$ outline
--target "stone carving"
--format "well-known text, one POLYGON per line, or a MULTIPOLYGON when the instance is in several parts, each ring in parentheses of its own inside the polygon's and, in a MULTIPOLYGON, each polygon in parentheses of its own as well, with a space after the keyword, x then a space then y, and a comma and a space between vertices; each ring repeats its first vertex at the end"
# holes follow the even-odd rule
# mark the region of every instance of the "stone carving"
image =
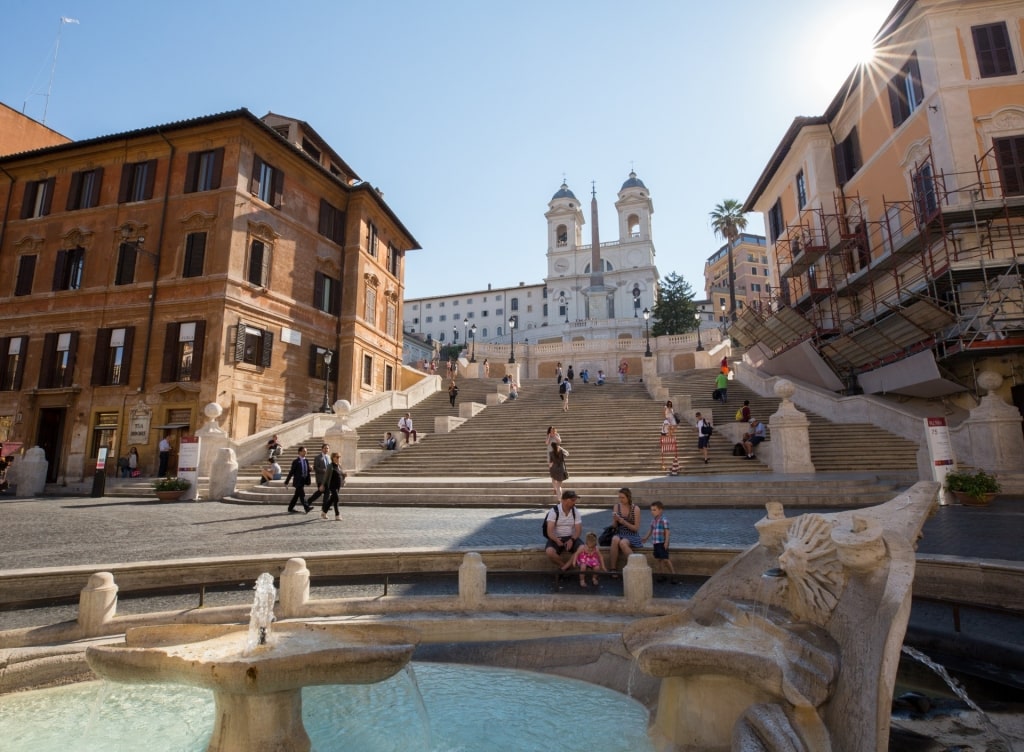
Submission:
POLYGON ((783 552, 779 559, 779 565, 786 575, 781 585, 786 607, 798 620, 821 624, 828 620, 839 598, 845 583, 845 577, 831 536, 832 526, 816 513, 799 517, 792 525, 783 546, 783 552))

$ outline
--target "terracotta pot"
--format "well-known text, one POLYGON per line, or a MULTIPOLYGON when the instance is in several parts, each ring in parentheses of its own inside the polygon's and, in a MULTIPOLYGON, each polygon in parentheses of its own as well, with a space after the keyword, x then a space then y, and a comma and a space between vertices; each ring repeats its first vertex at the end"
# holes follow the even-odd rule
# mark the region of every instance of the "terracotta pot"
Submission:
POLYGON ((154 492, 158 499, 162 501, 177 501, 183 494, 185 490, 167 490, 163 491, 156 491, 154 492))
POLYGON ((952 491, 953 494, 959 503, 966 506, 988 506, 997 494, 991 493, 985 494, 981 497, 972 496, 965 492, 961 491, 952 491))

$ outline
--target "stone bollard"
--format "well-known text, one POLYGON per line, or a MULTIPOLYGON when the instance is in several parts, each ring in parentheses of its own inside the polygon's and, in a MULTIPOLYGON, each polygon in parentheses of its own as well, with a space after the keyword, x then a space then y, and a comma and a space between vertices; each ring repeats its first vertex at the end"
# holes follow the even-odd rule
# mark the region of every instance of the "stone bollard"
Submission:
POLYGON ((21 458, 15 462, 13 469, 15 473, 14 481, 17 486, 17 496, 21 497, 30 496, 36 496, 42 494, 45 488, 48 466, 45 451, 38 445, 27 450, 21 458))
POLYGON ((486 593, 487 577, 487 569, 480 554, 475 552, 470 552, 465 555, 459 570, 459 596, 460 604, 464 607, 477 607, 482 605, 486 593))
POLYGON ((623 570, 623 588, 626 601, 630 604, 636 606, 642 606, 651 600, 653 596, 653 584, 652 571, 644 554, 634 553, 629 556, 626 565, 623 570))
POLYGON ((235 491, 238 473, 238 464, 234 449, 227 447, 220 449, 210 471, 209 480, 209 500, 218 501, 231 496, 235 491))
POLYGON ((103 635, 103 627, 115 618, 116 612, 118 587, 115 583, 111 572, 99 572, 91 575, 86 586, 80 593, 78 623, 84 638, 103 635))
POLYGON ((284 569, 280 577, 279 608, 281 618, 295 618, 301 616, 309 599, 310 589, 310 573, 303 558, 292 558, 287 561, 284 569))
POLYGON ((767 447, 761 445, 762 453, 771 455, 763 459, 769 459, 773 471, 780 473, 811 473, 815 471, 810 453, 809 422, 806 416, 797 409, 791 399, 796 390, 794 384, 787 379, 779 379, 774 386, 775 395, 781 399, 778 411, 771 416, 768 422, 770 433, 770 453, 762 451, 767 447))

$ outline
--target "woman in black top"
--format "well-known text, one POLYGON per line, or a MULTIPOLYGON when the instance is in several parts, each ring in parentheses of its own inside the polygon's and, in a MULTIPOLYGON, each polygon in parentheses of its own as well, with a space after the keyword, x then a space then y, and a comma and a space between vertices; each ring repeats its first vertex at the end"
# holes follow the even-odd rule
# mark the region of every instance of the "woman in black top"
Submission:
POLYGON ((340 465, 340 455, 337 451, 330 454, 330 462, 327 468, 324 480, 324 487, 326 491, 322 507, 321 519, 326 521, 328 509, 333 506, 336 521, 341 520, 339 505, 339 490, 343 486, 346 475, 340 465))
POLYGON ((561 447, 558 442, 552 442, 549 457, 549 470, 553 489, 553 493, 556 499, 561 499, 562 490, 561 485, 568 477, 565 461, 567 454, 561 447))

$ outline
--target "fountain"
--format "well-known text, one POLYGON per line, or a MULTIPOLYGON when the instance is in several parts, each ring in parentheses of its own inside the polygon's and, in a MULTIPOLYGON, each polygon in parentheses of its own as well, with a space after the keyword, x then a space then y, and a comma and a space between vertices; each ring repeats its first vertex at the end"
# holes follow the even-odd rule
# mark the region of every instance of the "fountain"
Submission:
POLYGON ((624 641, 644 672, 661 679, 654 726, 655 745, 682 750, 705 750, 857 752, 887 748, 891 702, 901 645, 910 612, 915 545, 926 517, 936 501, 937 484, 920 484, 886 504, 862 510, 786 518, 780 504, 769 503, 766 517, 757 524, 760 542, 721 569, 697 592, 683 613, 639 621, 624 630, 624 641))
POLYGON ((214 694, 217 716, 208 752, 307 752, 311 743, 302 722, 302 687, 331 684, 369 684, 383 681, 401 670, 409 661, 419 640, 419 633, 411 628, 374 624, 285 623, 272 627, 275 592, 272 575, 265 573, 257 578, 256 595, 247 630, 238 625, 177 624, 128 629, 124 645, 89 646, 85 655, 92 670, 101 677, 128 683, 175 683, 210 689, 214 694))

